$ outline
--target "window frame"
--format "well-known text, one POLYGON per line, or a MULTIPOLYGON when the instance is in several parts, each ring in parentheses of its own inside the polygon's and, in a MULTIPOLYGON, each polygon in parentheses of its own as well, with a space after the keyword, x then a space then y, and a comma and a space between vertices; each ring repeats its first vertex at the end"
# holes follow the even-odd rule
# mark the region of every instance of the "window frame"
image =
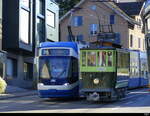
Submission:
POLYGON ((50 27, 55 29, 56 27, 56 14, 50 10, 48 8, 46 11, 46 18, 47 22, 46 22, 49 27, 50 25, 50 27), (54 24, 55 25, 52 25, 48 23, 48 15, 47 14, 48 12, 52 13, 54 17, 53 19, 54 21, 53 20, 54 24))
POLYGON ((138 48, 141 48, 141 40, 142 39, 138 38, 138 48))
MULTIPOLYGON (((21 8, 20 11, 20 41, 23 42, 23 43, 28 45, 31 44, 31 40, 29 39, 31 39, 30 34, 31 34, 30 29, 31 31, 30 23, 31 25, 30 15, 30 11, 27 10, 23 8, 21 8), (22 25, 21 23, 25 22, 21 20, 25 18, 23 18, 21 17, 25 15, 22 15, 22 10, 24 13, 28 13, 28 20, 27 24, 28 22, 28 29, 25 31, 29 31, 26 33, 28 34, 28 38, 27 42, 25 41, 23 41, 22 36, 22 31, 26 30, 21 28, 24 28, 22 27, 23 23, 22 25)), ((24 20, 26 21, 27 21, 27 20, 24 20)), ((24 36, 23 35, 23 37, 24 37, 24 36)))
MULTIPOLYGON (((46 34, 45 23, 45 19, 41 18, 42 17, 37 17, 36 21, 37 20, 36 22, 37 30, 36 30, 38 35, 38 39, 39 43, 41 39, 40 40, 41 36, 40 35, 41 33, 39 32, 39 28, 43 30, 42 31, 43 33, 41 34, 45 37, 42 37, 42 40, 44 38, 45 40, 46 35, 44 34, 46 34), (42 28, 40 27, 38 27, 38 19, 40 23, 41 26, 41 20, 42 22, 42 28)), ((46 40, 42 41, 44 42, 46 40)))
POLYGON ((112 14, 110 16, 110 23, 111 25, 115 24, 115 16, 116 15, 112 14))
POLYGON ((150 32, 150 18, 149 16, 146 20, 146 26, 147 32, 150 32))
POLYGON ((72 26, 77 27, 83 26, 83 16, 73 16, 72 21, 72 26))
POLYGON ((133 36, 134 35, 130 34, 130 47, 133 47, 133 36))
POLYGON ((98 34, 98 24, 90 24, 90 33, 89 31, 90 35, 94 36, 98 34))
MULTIPOLYGON (((23 68, 24 78, 22 78, 26 81, 30 81, 34 78, 30 75, 33 74, 29 71, 31 71, 31 65, 33 64, 26 62, 24 62, 23 68), (25 68, 26 68, 26 72, 25 72, 25 68), (26 64, 26 67, 25 66, 26 64), (26 73, 26 76, 25 74, 26 73)), ((32 71, 33 71, 33 70, 32 69, 32 71)))
MULTIPOLYGON (((7 65, 9 64, 7 64, 9 59, 11 62, 11 64, 12 68, 11 66, 12 70, 10 71, 12 71, 12 75, 9 75, 7 71, 9 70, 7 69, 6 71, 6 75, 9 77, 17 78, 17 66, 18 68, 17 64, 17 60, 12 58, 7 58, 6 68, 7 66, 8 69, 8 66, 7 65)), ((9 66, 10 68, 10 65, 9 66)))
POLYGON ((27 6, 23 4, 22 5, 22 0, 20 0, 20 8, 19 13, 20 11, 20 15, 19 18, 20 16, 19 23, 19 29, 20 27, 19 32, 19 39, 20 37, 19 41, 24 44, 29 45, 31 45, 32 40, 30 39, 32 38, 31 35, 32 31, 31 33, 31 23, 32 25, 31 18, 31 7, 32 9, 31 5, 31 1, 33 0, 26 0, 29 1, 29 6, 27 6), (23 16, 22 13, 23 12, 29 13, 28 14, 28 29, 25 31, 29 31, 27 32, 28 36, 28 40, 21 39, 23 38, 21 37, 25 38, 24 37, 22 34, 22 30, 24 33, 24 29, 21 28, 23 28, 22 25, 24 25, 20 23, 25 22, 21 20, 25 18, 20 18, 23 16))
POLYGON ((37 5, 36 9, 38 9, 37 11, 37 15, 41 17, 45 18, 45 5, 46 7, 45 2, 44 0, 37 0, 37 5), (40 12, 41 10, 40 4, 42 1, 41 7, 42 5, 42 12, 40 12), (40 3, 40 1, 41 1, 41 2, 40 3), (39 10, 39 13, 38 11, 39 10))

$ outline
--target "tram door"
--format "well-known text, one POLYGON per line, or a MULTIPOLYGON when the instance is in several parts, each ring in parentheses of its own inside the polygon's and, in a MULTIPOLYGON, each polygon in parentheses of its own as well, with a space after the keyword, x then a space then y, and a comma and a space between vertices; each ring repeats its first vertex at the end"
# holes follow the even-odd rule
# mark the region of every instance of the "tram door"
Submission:
POLYGON ((149 81, 149 85, 150 83, 150 34, 147 34, 146 37, 145 42, 147 54, 147 57, 148 67, 149 77, 148 75, 149 81))

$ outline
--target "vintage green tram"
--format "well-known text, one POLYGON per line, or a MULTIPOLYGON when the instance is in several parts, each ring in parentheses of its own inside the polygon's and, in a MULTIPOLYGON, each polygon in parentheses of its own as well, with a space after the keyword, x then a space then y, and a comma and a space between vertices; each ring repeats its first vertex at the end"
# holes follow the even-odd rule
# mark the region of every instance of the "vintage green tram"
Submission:
POLYGON ((115 48, 110 48, 104 47, 106 48, 84 48, 80 50, 80 62, 81 90, 86 96, 87 100, 98 101, 112 101, 117 100, 120 98, 125 97, 126 91, 128 86, 129 72, 129 62, 130 64, 129 58, 129 54, 128 50, 115 48))

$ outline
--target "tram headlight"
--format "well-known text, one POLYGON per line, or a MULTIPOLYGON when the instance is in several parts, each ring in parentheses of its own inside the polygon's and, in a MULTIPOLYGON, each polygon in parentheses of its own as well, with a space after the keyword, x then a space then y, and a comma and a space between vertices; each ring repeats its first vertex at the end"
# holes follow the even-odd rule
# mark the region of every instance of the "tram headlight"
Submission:
POLYGON ((68 83, 63 84, 66 86, 67 86, 70 84, 68 83))
POLYGON ((97 78, 93 80, 94 84, 99 84, 100 82, 101 81, 97 78))

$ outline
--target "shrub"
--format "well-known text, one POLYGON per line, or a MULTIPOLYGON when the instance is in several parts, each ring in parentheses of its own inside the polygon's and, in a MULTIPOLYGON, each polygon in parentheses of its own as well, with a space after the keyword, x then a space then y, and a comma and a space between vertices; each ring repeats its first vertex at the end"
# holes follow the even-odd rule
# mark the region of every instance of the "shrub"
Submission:
POLYGON ((0 94, 1 94, 5 93, 7 85, 5 81, 6 80, 3 80, 0 76, 0 94))

